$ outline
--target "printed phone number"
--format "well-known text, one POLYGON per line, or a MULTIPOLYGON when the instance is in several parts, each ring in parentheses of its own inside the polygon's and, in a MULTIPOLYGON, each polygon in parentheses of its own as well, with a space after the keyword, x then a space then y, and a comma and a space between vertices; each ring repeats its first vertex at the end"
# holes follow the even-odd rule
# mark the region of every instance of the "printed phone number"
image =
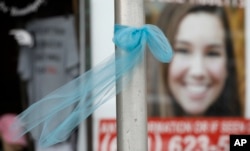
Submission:
POLYGON ((222 135, 218 136, 218 138, 217 143, 213 144, 212 144, 209 136, 205 135, 197 135, 199 136, 189 135, 183 136, 177 135, 173 135, 169 140, 168 144, 167 151, 229 151, 230 144, 229 143, 229 136, 227 135, 222 135))
MULTIPOLYGON (((191 135, 187 135, 183 136, 179 135, 166 136, 159 134, 150 134, 148 137, 148 151, 229 151, 230 146, 229 143, 229 135, 217 135, 216 138, 217 141, 215 142, 207 135, 197 135, 199 136, 191 135)), ((100 144, 98 151, 117 151, 117 139, 115 136, 109 135, 105 135, 102 140, 100 140, 100 144)))

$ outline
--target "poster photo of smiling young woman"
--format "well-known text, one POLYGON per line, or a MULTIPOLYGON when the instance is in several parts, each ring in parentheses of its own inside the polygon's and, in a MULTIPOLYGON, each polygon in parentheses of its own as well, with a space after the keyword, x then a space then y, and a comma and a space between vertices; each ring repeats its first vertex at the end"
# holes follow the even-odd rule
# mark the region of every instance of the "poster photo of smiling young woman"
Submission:
POLYGON ((146 13, 147 15, 146 22, 151 23, 156 25, 164 32, 171 44, 174 52, 174 56, 169 64, 163 64, 158 62, 149 54, 147 54, 147 79, 148 83, 147 88, 148 113, 149 117, 240 117, 244 117, 245 97, 245 60, 244 56, 245 52, 244 41, 244 7, 240 5, 233 5, 225 4, 221 6, 215 3, 194 3, 194 1, 180 3, 176 2, 156 2, 158 1, 150 2, 146 2, 146 13))
POLYGON ((212 0, 148 0, 145 4, 146 12, 146 23, 157 25, 164 33, 168 39, 173 49, 174 55, 171 61, 166 64, 158 62, 150 53, 146 54, 147 101, 149 124, 148 122, 149 140, 149 150, 154 151, 154 150, 181 151, 187 150, 230 151, 230 138, 231 134, 246 135, 250 134, 250 123, 248 111, 250 107, 247 101, 246 88, 247 84, 246 75, 246 55, 248 54, 245 47, 246 39, 246 10, 243 1, 233 0, 220 0, 216 1, 212 0))

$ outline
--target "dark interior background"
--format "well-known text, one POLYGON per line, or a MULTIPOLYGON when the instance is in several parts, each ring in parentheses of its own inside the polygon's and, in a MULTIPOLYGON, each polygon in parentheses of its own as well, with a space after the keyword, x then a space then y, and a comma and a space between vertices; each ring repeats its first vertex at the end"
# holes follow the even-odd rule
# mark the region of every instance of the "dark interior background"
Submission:
MULTIPOLYGON (((45 3, 39 7, 37 11, 27 15, 19 17, 14 17, 7 13, 0 12, 0 55, 1 53, 0 64, 1 67, 0 72, 0 83, 2 87, 0 97, 0 115, 7 113, 20 113, 25 106, 26 105, 25 100, 25 93, 22 81, 20 81, 19 76, 17 72, 17 67, 19 47, 14 38, 14 37, 9 35, 9 30, 16 28, 23 28, 27 22, 33 19, 40 18, 50 17, 60 15, 67 15, 73 12, 72 9, 72 0, 62 0, 58 1, 54 0, 45 0, 45 3)), ((7 7, 13 6, 17 8, 23 8, 28 5, 33 3, 36 0, 0 0, 0 2, 5 3, 7 7)))

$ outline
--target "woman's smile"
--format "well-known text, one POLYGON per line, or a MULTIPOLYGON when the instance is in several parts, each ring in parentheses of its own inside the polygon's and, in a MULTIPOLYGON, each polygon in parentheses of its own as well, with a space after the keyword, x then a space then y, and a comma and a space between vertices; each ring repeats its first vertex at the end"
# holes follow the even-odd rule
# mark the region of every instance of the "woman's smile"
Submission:
POLYGON ((202 84, 185 84, 184 87, 186 89, 187 95, 189 98, 195 101, 198 101, 204 99, 207 93, 207 92, 209 89, 208 85, 202 84))

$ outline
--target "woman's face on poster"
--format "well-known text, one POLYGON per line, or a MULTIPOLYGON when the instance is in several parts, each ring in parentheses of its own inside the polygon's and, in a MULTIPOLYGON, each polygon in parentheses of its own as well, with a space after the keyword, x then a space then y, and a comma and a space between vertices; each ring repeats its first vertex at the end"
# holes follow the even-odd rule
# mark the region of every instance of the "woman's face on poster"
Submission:
POLYGON ((192 13, 185 16, 180 23, 176 34, 174 43, 175 55, 169 67, 169 72, 168 81, 170 90, 175 99, 187 114, 192 115, 202 115, 215 101, 219 96, 223 89, 227 76, 226 62, 227 63, 225 44, 225 35, 222 23, 216 15, 203 12, 196 13, 192 13))

